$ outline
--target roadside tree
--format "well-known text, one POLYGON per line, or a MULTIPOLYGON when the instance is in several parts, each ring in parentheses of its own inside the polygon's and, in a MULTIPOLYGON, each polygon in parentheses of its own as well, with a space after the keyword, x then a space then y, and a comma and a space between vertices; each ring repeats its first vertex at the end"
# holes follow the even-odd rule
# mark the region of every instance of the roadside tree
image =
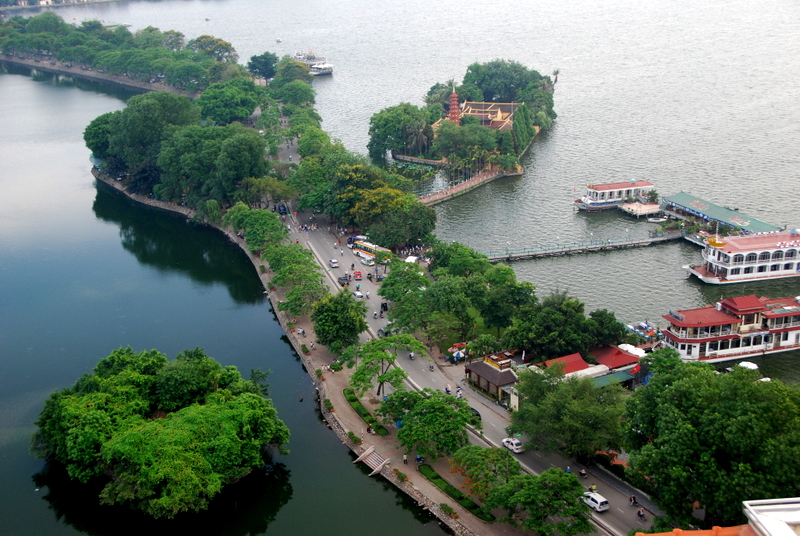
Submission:
POLYGON ((247 65, 248 70, 254 75, 266 79, 271 79, 275 74, 275 66, 278 61, 278 58, 276 54, 267 51, 259 55, 251 56, 250 60, 247 65))
POLYGON ((495 486, 491 490, 483 507, 487 509, 502 508, 508 513, 499 520, 533 531, 539 536, 569 536, 592 533, 594 529, 589 520, 589 509, 582 500, 584 488, 576 476, 557 468, 551 468, 537 476, 526 474, 514 477, 507 483, 495 486))
POLYGON ((410 335, 393 335, 388 337, 370 340, 357 351, 360 361, 350 378, 350 384, 360 397, 377 384, 377 396, 384 395, 384 385, 388 383, 395 389, 401 389, 404 381, 408 376, 406 372, 396 364, 398 351, 409 352, 413 351, 421 355, 425 350, 424 345, 410 335))
POLYGON ((455 452, 450 461, 454 472, 461 474, 465 479, 463 487, 483 503, 495 486, 508 484, 512 479, 520 474, 520 465, 514 457, 510 450, 498 447, 486 448, 475 445, 468 445, 455 452))
POLYGON ((315 304, 311 317, 318 342, 328 347, 333 354, 339 355, 348 347, 357 343, 359 334, 367 329, 368 325, 365 320, 367 309, 366 305, 361 302, 356 302, 348 290, 342 290, 338 294, 325 296, 315 304))
POLYGON ((621 442, 620 418, 624 408, 621 386, 615 385, 597 388, 592 378, 564 378, 560 370, 547 369, 541 372, 526 371, 520 372, 520 381, 516 387, 521 396, 520 409, 512 414, 511 428, 514 432, 526 434, 537 447, 542 446, 550 451, 562 447, 585 460, 599 450, 618 450, 621 442))

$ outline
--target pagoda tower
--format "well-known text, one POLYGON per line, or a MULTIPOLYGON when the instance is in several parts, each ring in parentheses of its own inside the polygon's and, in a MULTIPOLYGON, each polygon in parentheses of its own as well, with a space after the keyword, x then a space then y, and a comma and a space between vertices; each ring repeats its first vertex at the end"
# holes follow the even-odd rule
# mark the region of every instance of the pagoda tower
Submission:
POLYGON ((454 89, 450 96, 449 111, 447 119, 455 123, 460 126, 460 120, 461 114, 457 94, 454 89))

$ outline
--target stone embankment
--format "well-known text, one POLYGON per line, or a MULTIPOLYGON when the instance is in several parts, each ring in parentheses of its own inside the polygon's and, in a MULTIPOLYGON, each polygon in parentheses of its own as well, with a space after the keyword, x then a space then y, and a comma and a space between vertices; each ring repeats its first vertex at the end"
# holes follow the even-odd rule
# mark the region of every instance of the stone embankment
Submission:
POLYGON ((25 56, 0 55, 0 62, 16 66, 29 68, 35 70, 84 79, 92 81, 122 86, 135 91, 147 92, 154 91, 167 91, 174 94, 195 98, 199 96, 200 92, 190 92, 175 88, 159 81, 153 83, 137 81, 122 75, 117 75, 90 70, 49 59, 42 59, 25 56))
MULTIPOLYGON (((323 347, 318 346, 307 353, 302 352, 305 340, 313 340, 313 328, 308 317, 297 319, 290 317, 278 308, 284 296, 283 291, 271 285, 272 274, 267 263, 248 249, 245 241, 232 230, 209 224, 223 233, 244 251, 256 269, 275 314, 287 337, 315 384, 319 395, 319 407, 330 429, 334 431, 343 443, 359 456, 363 454, 371 447, 376 447, 390 462, 402 460, 402 451, 395 445, 396 439, 392 436, 383 437, 364 433, 365 423, 349 406, 341 390, 348 386, 347 374, 329 372, 318 379, 315 371, 331 363, 335 357, 323 347), (348 430, 362 437, 363 443, 353 444, 348 435, 348 430), (333 410, 329 410, 323 402, 326 398, 332 402, 333 410), (301 337, 296 328, 302 326, 306 335, 301 337)), ((418 505, 432 513, 453 533, 466 536, 494 534, 496 528, 508 526, 486 524, 465 511, 457 504, 452 505, 461 515, 455 519, 443 511, 439 505, 443 502, 453 503, 419 473, 415 472, 408 481, 399 481, 390 463, 386 463, 380 469, 380 474, 389 482, 414 499, 418 505), (438 497, 438 502, 431 498, 438 497)), ((93 167, 92 173, 96 179, 122 193, 133 200, 154 208, 179 214, 192 219, 197 212, 191 208, 127 191, 123 182, 116 180, 93 167)), ((394 467, 409 472, 412 466, 401 464, 394 467)), ((318 257, 320 264, 325 260, 318 257)))

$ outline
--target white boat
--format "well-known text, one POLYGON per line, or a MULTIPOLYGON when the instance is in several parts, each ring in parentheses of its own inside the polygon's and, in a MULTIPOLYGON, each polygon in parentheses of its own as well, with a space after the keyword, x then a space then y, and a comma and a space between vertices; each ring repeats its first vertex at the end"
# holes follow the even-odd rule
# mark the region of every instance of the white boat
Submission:
POLYGON ((800 264, 797 259, 800 248, 800 230, 789 231, 778 231, 720 238, 708 237, 702 253, 704 262, 699 265, 687 265, 683 268, 707 284, 726 284, 787 278, 800 276, 800 264))
POLYGON ((326 63, 326 58, 318 55, 309 49, 310 50, 297 52, 290 58, 294 61, 305 64, 309 66, 326 63))
POLYGON ((693 361, 719 362, 800 349, 800 297, 772 299, 750 295, 723 299, 714 306, 670 312, 662 317, 668 321, 668 327, 663 332, 667 345, 677 350, 682 360, 693 361))
POLYGON ((662 223, 668 221, 668 219, 663 217, 655 217, 651 218, 648 218, 647 221, 651 223, 662 223))
POLYGON ((316 64, 310 66, 309 70, 309 74, 315 76, 332 75, 333 71, 333 65, 326 63, 316 64))
POLYGON ((586 191, 582 197, 574 201, 574 205, 581 210, 585 210, 589 212, 599 211, 616 208, 623 203, 629 200, 647 203, 647 193, 653 189, 653 184, 647 181, 641 180, 632 180, 628 182, 623 182, 603 184, 586 184, 586 191))

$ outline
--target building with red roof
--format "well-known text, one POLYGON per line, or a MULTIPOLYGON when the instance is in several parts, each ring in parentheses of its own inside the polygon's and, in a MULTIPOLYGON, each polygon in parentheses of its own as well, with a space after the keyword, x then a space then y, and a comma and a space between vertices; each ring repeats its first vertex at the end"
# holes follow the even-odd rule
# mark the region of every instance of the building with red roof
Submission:
POLYGON ((589 364, 584 361, 580 353, 576 353, 545 361, 543 364, 548 368, 556 363, 561 363, 565 366, 563 371, 565 375, 589 368, 589 364))
POLYGON ((601 347, 594 349, 589 352, 592 357, 594 357, 597 363, 606 366, 611 370, 616 369, 634 364, 639 361, 639 357, 616 346, 610 345, 605 345, 601 347))

